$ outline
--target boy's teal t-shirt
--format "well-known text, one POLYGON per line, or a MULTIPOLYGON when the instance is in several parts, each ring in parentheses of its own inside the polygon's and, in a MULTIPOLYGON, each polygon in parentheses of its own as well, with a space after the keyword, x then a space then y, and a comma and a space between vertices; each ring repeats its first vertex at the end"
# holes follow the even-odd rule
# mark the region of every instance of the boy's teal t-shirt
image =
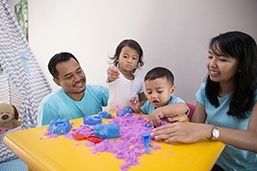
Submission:
MULTIPOLYGON (((153 106, 148 100, 143 104, 144 105, 140 107, 140 110, 145 114, 149 114, 154 110, 155 110, 154 104, 153 106)), ((180 98, 175 96, 171 96, 170 100, 169 100, 168 104, 181 103, 186 103, 180 98)))

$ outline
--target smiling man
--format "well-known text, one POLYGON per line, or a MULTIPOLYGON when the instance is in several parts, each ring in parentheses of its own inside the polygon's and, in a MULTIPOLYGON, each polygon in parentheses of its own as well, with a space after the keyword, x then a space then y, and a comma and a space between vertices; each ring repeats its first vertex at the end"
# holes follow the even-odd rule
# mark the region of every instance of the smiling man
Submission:
POLYGON ((66 52, 62 52, 53 56, 50 60, 48 66, 49 71, 53 77, 53 81, 59 86, 61 87, 60 89, 51 93, 45 97, 40 104, 39 109, 38 125, 45 125, 49 124, 52 120, 61 119, 68 119, 68 120, 82 117, 98 113, 100 111, 102 111, 102 107, 107 105, 108 97, 108 90, 106 87, 97 85, 90 85, 86 84, 86 78, 85 74, 78 61, 71 53, 66 52))

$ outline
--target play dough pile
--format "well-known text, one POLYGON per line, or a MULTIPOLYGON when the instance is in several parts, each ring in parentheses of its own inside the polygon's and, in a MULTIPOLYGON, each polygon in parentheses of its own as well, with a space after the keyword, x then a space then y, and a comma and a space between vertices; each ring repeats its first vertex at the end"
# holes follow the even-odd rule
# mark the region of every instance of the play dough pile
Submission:
MULTIPOLYGON (((138 160, 141 155, 146 154, 151 152, 151 150, 160 149, 160 147, 156 145, 151 144, 150 133, 152 126, 146 126, 148 121, 146 120, 144 116, 130 114, 126 114, 126 115, 118 117, 114 117, 108 124, 100 124, 104 126, 113 125, 119 125, 119 138, 112 138, 107 137, 113 135, 104 136, 106 137, 101 137, 95 136, 96 131, 97 130, 93 128, 97 126, 96 124, 95 126, 84 124, 77 128, 73 128, 64 136, 70 139, 79 140, 84 138, 90 141, 85 142, 85 146, 90 147, 91 152, 94 153, 107 152, 115 154, 116 158, 119 159, 124 160, 124 162, 121 166, 122 171, 128 170, 129 167, 134 166, 138 164, 138 160)), ((51 137, 56 137, 56 135, 52 134, 51 131, 45 134, 46 136, 51 137)), ((112 134, 115 133, 115 137, 117 137, 117 129, 116 132, 112 132, 114 130, 110 130, 112 134)), ((107 130, 104 130, 105 135, 107 130)))

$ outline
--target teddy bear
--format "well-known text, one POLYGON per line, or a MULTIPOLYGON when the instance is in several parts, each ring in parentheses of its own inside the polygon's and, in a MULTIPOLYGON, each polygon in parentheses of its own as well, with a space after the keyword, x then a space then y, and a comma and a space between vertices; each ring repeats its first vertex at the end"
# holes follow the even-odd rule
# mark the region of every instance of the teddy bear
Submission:
POLYGON ((3 133, 8 131, 9 130, 17 127, 21 125, 21 123, 22 122, 18 121, 18 113, 16 107, 10 104, 4 103, 0 103, 0 134, 4 134, 3 133))

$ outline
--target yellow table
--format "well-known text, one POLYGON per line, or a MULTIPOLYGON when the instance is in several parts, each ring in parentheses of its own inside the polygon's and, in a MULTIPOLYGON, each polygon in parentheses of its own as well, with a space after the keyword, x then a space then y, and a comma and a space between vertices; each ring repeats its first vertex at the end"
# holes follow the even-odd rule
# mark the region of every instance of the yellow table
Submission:
MULTIPOLYGON (((4 137, 4 143, 28 165, 29 170, 38 171, 45 171, 49 170, 62 171, 78 171, 82 170, 95 171, 111 171, 120 170, 120 167, 124 161, 115 158, 114 154, 108 153, 104 153, 92 154, 89 149, 91 148, 84 145, 87 140, 79 141, 71 140, 66 138, 62 135, 57 138, 49 138, 43 135, 47 130, 47 126, 43 126, 10 133, 4 137)), ((224 144, 220 142, 203 141, 195 144, 181 144, 171 145, 163 143, 156 143, 162 148, 159 150, 151 150, 150 154, 145 154, 140 157, 138 165, 129 168, 130 171, 168 170, 179 171, 207 171, 211 169, 224 147, 224 144)), ((72 121, 75 129, 83 123, 82 119, 76 119, 72 121)))

